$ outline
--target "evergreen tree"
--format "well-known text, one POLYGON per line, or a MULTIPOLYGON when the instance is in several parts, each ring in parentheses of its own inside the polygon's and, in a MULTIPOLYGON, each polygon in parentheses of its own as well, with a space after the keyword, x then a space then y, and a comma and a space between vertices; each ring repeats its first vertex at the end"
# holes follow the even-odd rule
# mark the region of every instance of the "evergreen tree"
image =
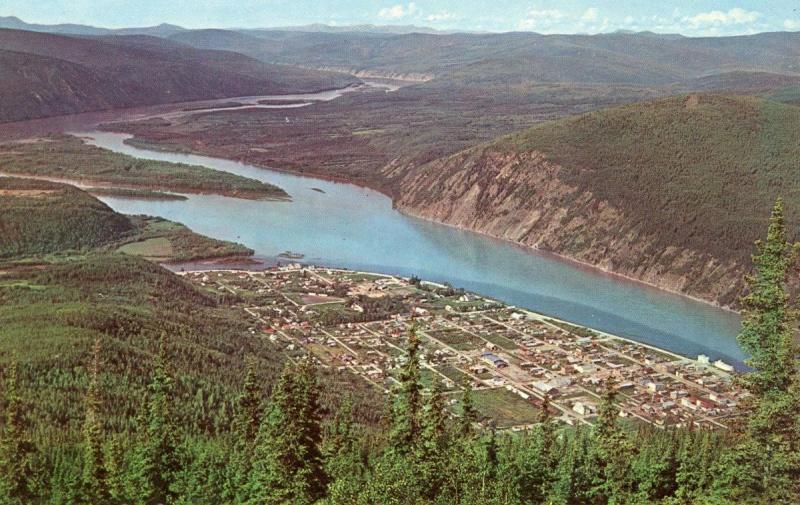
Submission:
POLYGON ((252 446, 256 438, 261 423, 262 405, 262 400, 261 389, 257 382, 255 374, 255 361, 249 358, 246 363, 246 373, 243 385, 243 390, 238 400, 238 409, 236 423, 238 442, 242 447, 252 446))
POLYGON ((308 356, 299 363, 297 371, 300 396, 299 421, 301 425, 303 451, 305 455, 304 472, 308 481, 308 492, 314 501, 324 497, 330 477, 325 473, 322 451, 322 408, 320 402, 320 389, 318 381, 318 374, 312 357, 308 356))
POLYGON ((235 425, 235 437, 234 445, 231 451, 231 461, 227 468, 227 478, 225 482, 223 495, 225 499, 237 503, 242 502, 246 496, 246 488, 252 468, 252 461, 256 440, 261 423, 262 411, 262 405, 261 390, 257 383, 255 375, 255 362, 249 358, 246 363, 246 372, 242 392, 238 397, 235 425))
POLYGON ((747 363, 755 370, 746 375, 743 382, 753 396, 743 438, 720 462, 715 490, 718 497, 741 502, 770 501, 780 503, 785 500, 799 502, 798 483, 800 476, 797 453, 800 448, 800 434, 797 429, 797 369, 798 350, 793 340, 797 323, 796 310, 790 305, 787 281, 789 270, 794 265, 796 247, 788 242, 782 202, 779 198, 775 205, 770 219, 766 241, 756 243, 756 253, 753 257, 755 273, 747 279, 748 293, 743 299, 744 316, 739 342, 743 349, 751 356, 747 363))
POLYGON ((34 463, 35 448, 29 436, 23 417, 24 410, 22 397, 19 390, 18 363, 12 362, 7 371, 4 399, 5 407, 5 422, 0 440, 0 503, 12 505, 30 503, 34 498, 33 483, 36 477, 34 463))
POLYGON ((556 429, 549 412, 549 397, 545 395, 538 423, 531 434, 522 439, 516 455, 515 471, 511 477, 514 481, 514 494, 519 502, 526 503, 543 503, 549 494, 554 481, 557 464, 556 429))
POLYGON ((422 390, 420 366, 419 362, 420 342, 416 332, 416 328, 412 327, 409 331, 405 358, 399 378, 399 389, 395 397, 392 414, 392 425, 390 433, 390 447, 398 454, 408 454, 415 449, 421 435, 421 421, 420 417, 422 403, 421 394, 422 390))
POLYGON ((271 396, 269 410, 262 422, 258 437, 249 489, 249 503, 282 503, 287 502, 300 504, 313 503, 324 495, 328 480, 324 471, 320 448, 321 434, 321 414, 318 399, 319 395, 315 369, 307 359, 296 368, 287 363, 271 396))
POLYGON ((353 418, 353 406, 352 399, 349 395, 344 401, 336 414, 325 439, 323 454, 325 463, 325 469, 330 478, 328 493, 331 503, 342 504, 353 504, 357 503, 359 495, 365 484, 366 462, 362 459, 353 418))
POLYGON ((104 467, 106 491, 113 502, 122 502, 125 498, 125 473, 123 451, 119 435, 111 437, 105 447, 104 456, 104 467))
POLYGON ((459 418, 458 430, 462 438, 471 439, 474 435, 474 425, 477 421, 477 412, 473 404, 472 393, 473 395, 471 382, 469 379, 465 379, 463 386, 464 391, 461 402, 461 414, 459 418))
POLYGON ((796 324, 796 312, 789 304, 789 295, 786 285, 788 272, 795 260, 795 247, 788 242, 782 200, 778 198, 770 218, 766 241, 756 243, 756 253, 753 257, 755 274, 747 277, 748 293, 742 300, 744 318, 738 340, 743 350, 751 356, 747 363, 756 370, 745 377, 745 384, 758 400, 769 398, 771 394, 782 394, 789 390, 796 366, 797 351, 791 341, 796 324))
POLYGON ((582 505, 593 502, 593 477, 595 473, 594 463, 589 453, 590 439, 588 430, 579 426, 565 439, 559 451, 560 458, 557 470, 557 479, 551 492, 549 500, 555 503, 569 505, 582 505))
POLYGON ((616 393, 616 382, 612 379, 607 379, 602 401, 598 409, 598 416, 594 431, 593 452, 594 481, 591 493, 594 503, 605 503, 612 504, 625 503, 629 495, 631 484, 629 476, 632 448, 628 439, 617 421, 619 410, 615 403, 616 393))
POLYGON ((134 502, 143 504, 165 502, 173 495, 172 484, 179 466, 179 461, 176 440, 176 429, 172 417, 171 409, 173 382, 169 369, 170 361, 166 334, 162 334, 152 382, 149 386, 149 395, 145 430, 131 465, 131 474, 127 484, 129 493, 134 502))
POLYGON ((418 460, 420 468, 421 491, 423 496, 431 500, 442 490, 442 486, 446 476, 448 462, 450 455, 450 434, 447 424, 448 420, 441 387, 438 382, 428 400, 422 415, 422 429, 421 438, 418 450, 418 460))
POLYGON ((82 482, 83 496, 91 504, 108 502, 109 496, 107 492, 106 471, 103 459, 103 451, 102 428, 99 416, 100 404, 99 378, 101 354, 100 340, 96 340, 92 349, 92 360, 89 370, 89 384, 86 396, 86 412, 83 430, 84 441, 82 482))

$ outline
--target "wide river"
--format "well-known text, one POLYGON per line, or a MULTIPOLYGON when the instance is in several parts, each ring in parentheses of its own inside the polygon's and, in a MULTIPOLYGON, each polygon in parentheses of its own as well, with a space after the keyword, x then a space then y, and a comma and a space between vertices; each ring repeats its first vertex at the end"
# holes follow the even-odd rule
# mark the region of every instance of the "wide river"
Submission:
POLYGON ((147 201, 108 197, 101 198, 113 208, 123 213, 156 215, 183 223, 196 231, 212 237, 240 242, 255 250, 258 257, 270 259, 287 250, 305 255, 303 262, 410 276, 448 283, 520 306, 693 357, 703 353, 741 367, 744 356, 734 339, 741 323, 737 315, 710 305, 576 265, 476 234, 404 216, 392 208, 392 201, 380 193, 357 186, 292 175, 232 161, 203 156, 150 151, 124 144, 127 135, 93 131, 83 132, 95 145, 141 158, 201 165, 268 182, 286 190, 291 196, 291 202, 254 201, 209 195, 188 195, 187 201, 147 201))

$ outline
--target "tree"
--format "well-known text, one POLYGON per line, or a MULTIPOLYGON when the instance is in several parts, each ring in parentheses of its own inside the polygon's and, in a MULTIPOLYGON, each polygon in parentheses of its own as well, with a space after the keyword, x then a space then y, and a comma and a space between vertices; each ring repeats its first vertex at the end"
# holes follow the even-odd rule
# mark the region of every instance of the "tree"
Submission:
POLYGON ((750 356, 748 364, 755 369, 744 377, 743 383, 752 394, 750 410, 743 436, 733 449, 726 453, 718 468, 719 477, 715 488, 717 496, 736 501, 780 501, 786 499, 800 501, 800 491, 797 483, 800 479, 800 463, 797 459, 800 441, 796 416, 800 405, 797 365, 798 351, 793 339, 797 321, 797 311, 791 306, 787 283, 788 274, 796 259, 796 247, 788 242, 782 201, 778 198, 770 218, 766 241, 756 243, 756 252, 753 257, 754 275, 747 277, 748 293, 742 300, 744 315, 741 333, 738 338, 740 345, 750 356))
POLYGON ((607 379, 605 389, 598 411, 597 423, 594 429, 593 449, 592 453, 595 472, 593 486, 591 494, 595 503, 625 503, 630 492, 631 482, 629 476, 632 448, 626 435, 617 422, 619 410, 615 402, 616 396, 616 382, 612 379, 607 379))
POLYGON ((549 412, 549 397, 545 395, 538 424, 530 435, 523 438, 520 443, 520 447, 516 455, 516 461, 514 474, 512 478, 514 482, 515 495, 521 503, 543 503, 549 495, 558 462, 556 450, 556 429, 549 412))
POLYGON ((246 497, 246 488, 252 468, 252 458, 262 418, 262 405, 261 390, 256 381, 255 372, 255 362, 249 358, 246 363, 246 372, 242 392, 238 398, 235 422, 235 438, 230 464, 227 469, 224 495, 226 499, 236 502, 241 502, 246 497))
POLYGON ((422 401, 421 396, 422 389, 419 356, 421 343, 418 337, 416 328, 412 327, 409 331, 405 358, 399 378, 399 388, 395 396, 392 414, 392 425, 390 433, 390 445, 393 451, 399 454, 407 454, 413 451, 419 441, 421 430, 421 421, 420 417, 422 401))
POLYGON ((464 390, 461 402, 461 414, 459 418, 458 431, 461 437, 467 439, 471 439, 474 435, 474 425, 477 421, 477 412, 473 404, 471 383, 469 379, 465 379, 463 386, 464 390))
POLYGON ((17 362, 12 362, 8 369, 5 387, 5 423, 0 440, 0 501, 9 505, 30 503, 33 499, 33 491, 32 486, 35 476, 34 459, 35 447, 28 435, 23 416, 24 409, 18 383, 18 366, 17 362))
POLYGON ((169 369, 170 363, 167 336, 162 332, 153 378, 149 388, 149 395, 145 430, 137 449, 131 466, 132 470, 128 484, 129 493, 136 503, 166 502, 173 494, 171 487, 179 466, 177 444, 175 439, 177 430, 173 422, 171 409, 173 386, 173 381, 169 369))
POLYGON ((745 377, 745 385, 760 401, 773 393, 781 394, 788 391, 796 368, 797 350, 792 343, 793 332, 797 322, 796 311, 789 304, 789 294, 786 286, 788 273, 796 258, 796 247, 788 243, 782 201, 778 199, 771 214, 766 242, 756 241, 756 253, 753 257, 754 275, 747 277, 748 293, 742 300, 744 318, 738 340, 743 349, 751 356, 747 363, 756 370, 745 377))
POLYGON ((432 500, 441 489, 447 473, 447 467, 450 457, 450 432, 447 424, 448 418, 445 409, 444 399, 440 384, 438 382, 428 400, 422 415, 422 429, 417 458, 420 469, 420 476, 422 491, 422 496, 432 500))
POLYGON ((236 421, 237 443, 244 447, 251 446, 255 440, 261 423, 262 405, 262 400, 261 389, 257 383, 255 375, 255 363, 252 359, 248 359, 246 363, 246 373, 243 385, 243 389, 238 400, 238 409, 236 421))
POLYGON ((119 435, 110 438, 105 448, 104 465, 106 490, 111 499, 117 502, 122 502, 125 498, 125 478, 124 457, 119 435))
POLYGON ((310 360, 303 360, 297 368, 287 363, 271 396, 267 415, 263 418, 254 455, 253 467, 249 488, 249 503, 282 503, 287 502, 301 504, 316 502, 324 495, 328 480, 324 470, 320 447, 321 435, 321 413, 318 399, 319 393, 315 370, 310 360))
POLYGON ((326 436, 323 450, 326 472, 330 479, 328 494, 331 503, 357 503, 358 497, 365 485, 366 463, 362 458, 353 417, 353 408, 352 397, 348 396, 337 411, 326 436))
POLYGON ((92 350, 92 360, 89 370, 89 384, 86 396, 86 412, 83 430, 84 441, 83 456, 82 489, 84 498, 90 503, 102 503, 107 501, 109 497, 106 481, 106 469, 103 459, 103 440, 102 427, 99 417, 99 412, 101 403, 99 388, 99 377, 101 354, 101 345, 99 339, 94 342, 92 350))

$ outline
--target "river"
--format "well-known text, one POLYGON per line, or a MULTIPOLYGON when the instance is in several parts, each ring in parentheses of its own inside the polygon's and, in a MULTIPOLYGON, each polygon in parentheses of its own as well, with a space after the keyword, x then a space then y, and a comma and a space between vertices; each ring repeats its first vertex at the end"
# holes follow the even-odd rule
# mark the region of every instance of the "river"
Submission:
POLYGON ((394 210, 390 199, 380 193, 360 187, 267 170, 242 163, 205 156, 149 151, 124 144, 129 135, 95 131, 80 131, 95 145, 141 158, 202 165, 275 184, 291 194, 291 202, 252 201, 211 195, 188 195, 187 201, 147 201, 110 197, 100 198, 116 210, 124 213, 155 215, 184 223, 197 232, 217 238, 240 242, 255 250, 258 257, 271 260, 284 251, 302 253, 307 263, 419 277, 461 287, 513 304, 692 357, 702 353, 742 368, 744 355, 734 339, 740 324, 738 315, 701 302, 646 286, 476 234, 408 217, 394 210))

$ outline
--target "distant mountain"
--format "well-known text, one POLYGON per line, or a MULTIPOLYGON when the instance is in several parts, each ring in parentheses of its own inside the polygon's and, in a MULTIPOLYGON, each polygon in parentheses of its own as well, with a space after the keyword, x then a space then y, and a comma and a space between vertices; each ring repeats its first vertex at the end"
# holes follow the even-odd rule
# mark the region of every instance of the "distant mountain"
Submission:
POLYGON ((672 290, 734 306, 743 290, 742 278, 749 269, 754 240, 761 238, 772 205, 778 195, 784 198, 792 231, 800 224, 800 176, 796 167, 800 152, 795 133, 800 131, 800 108, 751 97, 693 94, 595 112, 552 122, 406 171, 396 205, 406 213, 480 232, 558 254, 672 290))
POLYGON ((170 38, 199 48, 234 50, 266 62, 295 64, 319 68, 339 69, 354 73, 367 71, 376 74, 410 74, 431 76, 443 81, 480 86, 552 82, 627 84, 652 86, 678 83, 714 74, 741 71, 800 75, 800 33, 765 33, 751 36, 708 38, 696 38, 648 33, 621 33, 594 35, 544 35, 526 32, 491 34, 441 34, 419 33, 414 34, 305 32, 278 30, 241 32, 226 30, 194 30, 172 34, 170 38))
POLYGON ((15 30, 0 30, 0 121, 9 121, 96 110, 142 105, 249 95, 306 92, 345 86, 359 81, 354 77, 328 72, 268 64, 234 52, 197 49, 168 40, 144 35, 126 36, 79 37, 15 30))
POLYGON ((157 26, 149 27, 114 29, 109 29, 77 24, 57 24, 53 25, 33 24, 27 23, 17 17, 11 16, 9 17, 0 17, 0 28, 22 30, 39 32, 78 35, 109 35, 113 34, 124 35, 131 35, 135 34, 165 37, 186 29, 179 26, 167 24, 161 24, 157 26))
POLYGON ((286 31, 312 32, 325 33, 366 33, 389 34, 409 34, 416 33, 439 34, 462 33, 479 33, 474 31, 464 30, 441 30, 425 26, 409 25, 381 25, 365 24, 357 25, 337 26, 315 23, 315 24, 269 28, 254 30, 237 30, 243 32, 286 31))

